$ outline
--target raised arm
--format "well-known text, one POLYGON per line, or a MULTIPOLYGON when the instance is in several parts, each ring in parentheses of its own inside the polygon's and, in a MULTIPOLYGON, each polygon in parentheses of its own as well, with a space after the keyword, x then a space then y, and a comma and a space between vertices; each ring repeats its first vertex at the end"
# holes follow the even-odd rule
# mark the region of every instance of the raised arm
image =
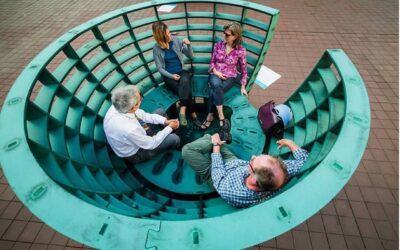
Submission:
POLYGON ((182 53, 185 54, 188 58, 192 59, 193 57, 193 52, 192 47, 190 41, 186 38, 185 37, 182 41, 182 53))
POLYGON ((285 160, 284 163, 286 166, 288 171, 289 177, 291 177, 295 175, 299 172, 301 168, 304 164, 307 159, 309 154, 306 150, 301 148, 295 143, 291 140, 285 139, 277 140, 278 148, 287 147, 290 149, 293 155, 295 160, 285 160))

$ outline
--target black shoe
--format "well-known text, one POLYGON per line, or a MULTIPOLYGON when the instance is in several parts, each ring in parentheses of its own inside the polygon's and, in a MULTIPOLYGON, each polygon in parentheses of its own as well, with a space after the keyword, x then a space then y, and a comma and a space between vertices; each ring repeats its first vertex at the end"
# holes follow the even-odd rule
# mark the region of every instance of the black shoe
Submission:
POLYGON ((231 126, 230 121, 227 119, 223 119, 221 120, 220 121, 220 129, 221 129, 227 132, 230 132, 231 126), (222 125, 221 123, 222 121, 222 125))
POLYGON ((218 133, 221 140, 221 141, 225 141, 227 143, 225 144, 230 144, 232 142, 232 138, 230 133, 229 132, 222 129, 218 132, 218 133))

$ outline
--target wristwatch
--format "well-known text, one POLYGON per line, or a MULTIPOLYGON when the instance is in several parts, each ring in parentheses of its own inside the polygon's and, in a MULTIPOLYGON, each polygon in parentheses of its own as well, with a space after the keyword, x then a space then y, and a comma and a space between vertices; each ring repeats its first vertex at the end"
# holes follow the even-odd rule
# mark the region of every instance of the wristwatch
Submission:
POLYGON ((215 142, 211 143, 214 145, 212 146, 221 146, 217 143, 215 142))

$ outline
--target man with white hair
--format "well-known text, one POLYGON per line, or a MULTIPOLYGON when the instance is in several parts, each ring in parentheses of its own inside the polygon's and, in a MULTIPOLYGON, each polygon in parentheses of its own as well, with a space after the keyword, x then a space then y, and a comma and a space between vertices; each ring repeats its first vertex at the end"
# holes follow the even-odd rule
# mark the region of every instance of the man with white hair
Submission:
POLYGON ((202 180, 212 185, 221 197, 229 204, 235 207, 247 207, 258 203, 270 197, 278 190, 286 184, 290 178, 297 174, 308 158, 308 152, 297 145, 292 141, 287 139, 283 139, 276 141, 280 148, 287 147, 291 150, 294 159, 281 161, 280 159, 269 155, 263 154, 251 157, 250 161, 246 161, 239 159, 224 145, 226 136, 221 137, 221 133, 217 133, 211 136, 207 134, 195 141, 184 146, 182 150, 183 159, 192 167, 202 180))
POLYGON ((141 104, 142 100, 140 93, 137 87, 133 85, 128 85, 114 90, 111 97, 112 105, 107 112, 103 122, 105 134, 108 142, 116 155, 132 163, 139 163, 150 159, 154 157, 158 154, 169 149, 178 149, 180 145, 180 138, 171 132, 179 127, 179 121, 176 119, 168 119, 161 115, 162 111, 158 111, 159 114, 149 114, 139 108, 141 104), (145 131, 148 127, 147 124, 155 124, 166 125, 163 129, 153 136, 145 131))

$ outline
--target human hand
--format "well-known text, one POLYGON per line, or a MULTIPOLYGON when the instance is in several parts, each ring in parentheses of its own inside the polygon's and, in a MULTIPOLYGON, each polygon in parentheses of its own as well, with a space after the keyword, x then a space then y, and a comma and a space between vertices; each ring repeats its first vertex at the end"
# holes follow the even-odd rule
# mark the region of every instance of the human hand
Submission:
POLYGON ((225 143, 225 141, 222 141, 220 138, 219 134, 217 133, 216 133, 211 136, 211 141, 214 145, 215 144, 221 145, 225 143))
POLYGON ((246 90, 245 85, 242 85, 241 88, 241 95, 244 96, 248 96, 248 94, 246 90))
POLYGON ((177 81, 178 80, 180 79, 180 75, 176 74, 174 74, 173 73, 172 78, 177 81))
POLYGON ((189 42, 188 38, 184 38, 183 40, 182 38, 182 42, 187 45, 190 45, 190 40, 189 42))
POLYGON ((292 151, 295 151, 299 146, 291 140, 287 139, 282 139, 277 141, 278 147, 278 149, 280 149, 286 146, 290 148, 289 149, 292 151))
POLYGON ((180 127, 178 126, 180 125, 178 120, 176 119, 172 119, 174 120, 169 120, 169 122, 168 126, 172 128, 174 130, 175 130, 180 127))
POLYGON ((227 79, 225 75, 219 71, 215 69, 213 71, 216 76, 223 80, 226 80, 227 79))

